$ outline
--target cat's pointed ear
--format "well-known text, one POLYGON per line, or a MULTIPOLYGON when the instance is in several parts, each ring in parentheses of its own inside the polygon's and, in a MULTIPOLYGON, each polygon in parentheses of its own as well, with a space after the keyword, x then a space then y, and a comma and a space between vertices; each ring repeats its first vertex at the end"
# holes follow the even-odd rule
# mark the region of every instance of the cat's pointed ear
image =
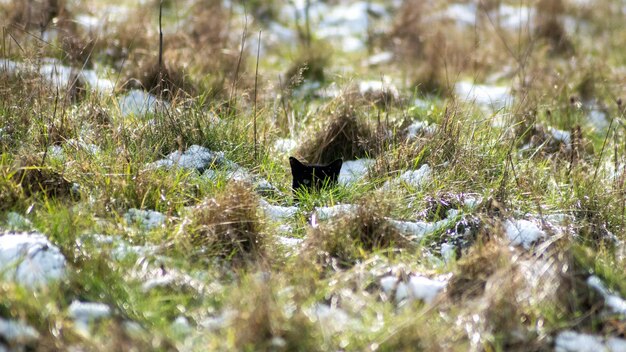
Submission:
POLYGON ((337 159, 329 164, 328 167, 329 168, 332 170, 337 172, 338 174, 341 169, 343 162, 343 160, 341 159, 337 159))
POLYGON ((291 165, 292 170, 297 169, 304 167, 304 165, 298 160, 294 157, 289 157, 290 167, 291 165))

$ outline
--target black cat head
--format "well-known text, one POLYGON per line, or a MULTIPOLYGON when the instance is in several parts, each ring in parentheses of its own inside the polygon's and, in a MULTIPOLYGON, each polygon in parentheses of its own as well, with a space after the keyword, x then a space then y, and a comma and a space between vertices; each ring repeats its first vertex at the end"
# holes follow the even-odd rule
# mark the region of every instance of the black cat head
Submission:
POLYGON ((342 164, 342 160, 338 159, 326 165, 307 164, 302 162, 291 156, 289 159, 293 178, 292 187, 295 193, 297 189, 318 190, 324 187, 331 187, 337 184, 338 179, 342 164))

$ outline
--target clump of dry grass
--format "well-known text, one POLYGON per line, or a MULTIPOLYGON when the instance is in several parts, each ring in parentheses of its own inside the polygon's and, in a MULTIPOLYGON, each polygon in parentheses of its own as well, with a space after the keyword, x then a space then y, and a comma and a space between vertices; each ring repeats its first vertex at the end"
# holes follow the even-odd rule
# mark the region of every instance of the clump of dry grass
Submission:
POLYGON ((47 197, 54 198, 68 197, 72 195, 72 183, 67 180, 62 174, 42 164, 42 156, 32 155, 22 157, 19 161, 14 178, 20 182, 26 196, 31 196, 37 194, 42 194, 47 197))
POLYGON ((285 300, 293 300, 294 297, 282 297, 276 288, 280 286, 278 281, 265 273, 259 273, 250 278, 245 279, 241 284, 242 289, 232 296, 232 301, 237 310, 233 324, 235 328, 234 344, 237 350, 274 351, 294 351, 298 350, 315 351, 323 350, 317 335, 317 330, 313 323, 303 312, 296 302, 289 302, 296 310, 288 313, 284 309, 285 300))
POLYGON ((300 48, 293 60, 288 70, 286 71, 285 76, 292 87, 300 86, 305 80, 320 82, 324 82, 326 77, 324 71, 330 65, 331 49, 316 42, 314 47, 304 47, 300 48))
POLYGON ((13 2, 12 7, 8 9, 9 15, 10 23, 15 25, 25 30, 31 30, 36 29, 42 31, 48 28, 50 24, 54 21, 58 23, 63 22, 70 22, 71 15, 67 9, 65 0, 36 0, 34 1, 17 1, 13 2))
POLYGON ((378 151, 376 147, 379 141, 377 135, 374 130, 361 114, 357 107, 351 104, 353 101, 343 96, 336 101, 331 103, 328 116, 321 127, 310 140, 305 141, 297 151, 297 154, 307 161, 313 163, 327 163, 339 158, 346 160, 350 160, 375 155, 378 151))
POLYGON ((260 219, 257 213, 258 199, 248 185, 238 182, 234 182, 229 184, 225 190, 215 197, 206 200, 194 208, 191 216, 192 222, 184 228, 183 240, 202 253, 226 259, 236 264, 244 264, 261 260, 266 257, 268 240, 265 234, 261 233, 260 219))
POLYGON ((458 271, 451 279, 448 286, 447 294, 452 302, 456 302, 468 300, 482 295, 485 291, 486 285, 490 276, 509 263, 510 259, 509 254, 504 247, 499 245, 493 241, 489 241, 483 244, 477 243, 470 250, 458 263, 458 271))
POLYGON ((188 94, 192 95, 196 93, 196 88, 192 83, 183 70, 170 64, 166 64, 162 67, 159 67, 158 60, 154 57, 150 57, 140 60, 137 64, 129 68, 126 72, 127 77, 132 77, 125 86, 129 88, 142 89, 161 96, 166 99, 171 100, 178 96, 188 94))
POLYGON ((311 229, 307 237, 305 252, 323 265, 336 270, 349 267, 362 260, 372 251, 381 250, 391 250, 411 247, 412 242, 388 222, 385 214, 390 207, 381 200, 361 200, 353 213, 346 214, 338 219, 311 229))
POLYGON ((457 80, 464 72, 470 71, 473 76, 479 79, 494 66, 494 62, 506 59, 493 40, 485 40, 483 47, 477 48, 481 35, 494 35, 485 31, 465 31, 454 22, 438 18, 441 14, 433 15, 444 10, 445 3, 429 3, 417 0, 405 1, 397 13, 388 36, 391 47, 395 54, 394 56, 408 74, 413 84, 419 92, 426 94, 450 95, 457 80))
POLYGON ((553 53, 558 54, 569 54, 573 52, 574 48, 573 44, 568 37, 565 30, 563 17, 565 13, 565 7, 562 0, 541 0, 536 3, 537 15, 535 33, 536 36, 547 41, 553 53))

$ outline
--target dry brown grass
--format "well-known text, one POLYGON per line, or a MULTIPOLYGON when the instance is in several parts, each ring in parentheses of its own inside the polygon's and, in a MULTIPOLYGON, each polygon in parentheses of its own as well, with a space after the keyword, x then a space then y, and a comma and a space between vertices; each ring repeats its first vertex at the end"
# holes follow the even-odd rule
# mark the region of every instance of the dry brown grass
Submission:
POLYGON ((55 198, 68 197, 72 195, 72 183, 67 180, 62 174, 51 168, 42 164, 42 157, 37 155, 31 155, 22 157, 18 164, 17 171, 14 178, 19 181, 26 195, 31 196, 37 194, 42 194, 50 198, 55 198))
POLYGON ((379 141, 375 131, 370 124, 363 116, 360 107, 353 105, 354 101, 348 96, 342 96, 329 104, 329 108, 321 114, 328 114, 323 123, 315 133, 311 139, 305 141, 298 150, 296 154, 311 163, 328 163, 339 158, 346 160, 351 160, 375 155, 378 151, 377 145, 379 141))
POLYGON ((306 240, 304 253, 325 267, 336 270, 348 268, 366 257, 369 253, 379 250, 394 250, 413 247, 411 241, 402 234, 387 221, 386 214, 389 210, 389 205, 380 200, 372 199, 358 201, 356 210, 352 213, 346 214, 335 220, 330 221, 310 230, 306 240))
POLYGON ((262 261, 267 256, 266 247, 268 240, 265 234, 261 233, 260 219, 257 214, 258 199, 248 185, 237 182, 233 182, 221 193, 215 197, 206 200, 194 208, 192 215, 192 223, 185 229, 182 240, 192 246, 194 250, 211 257, 216 256, 228 260, 237 265, 245 264, 262 261))

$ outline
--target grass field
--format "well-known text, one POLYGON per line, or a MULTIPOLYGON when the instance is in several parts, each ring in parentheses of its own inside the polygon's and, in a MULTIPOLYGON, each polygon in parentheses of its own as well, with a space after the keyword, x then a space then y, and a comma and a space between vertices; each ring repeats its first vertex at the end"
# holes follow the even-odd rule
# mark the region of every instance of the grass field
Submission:
POLYGON ((626 2, 621 0, 420 1, 279 0, 238 2, 205 0, 145 1, 0 0, 0 351, 584 351, 626 351, 626 101, 626 2), (288 158, 292 155, 315 164, 344 159, 338 187, 302 194, 294 204, 288 158))

